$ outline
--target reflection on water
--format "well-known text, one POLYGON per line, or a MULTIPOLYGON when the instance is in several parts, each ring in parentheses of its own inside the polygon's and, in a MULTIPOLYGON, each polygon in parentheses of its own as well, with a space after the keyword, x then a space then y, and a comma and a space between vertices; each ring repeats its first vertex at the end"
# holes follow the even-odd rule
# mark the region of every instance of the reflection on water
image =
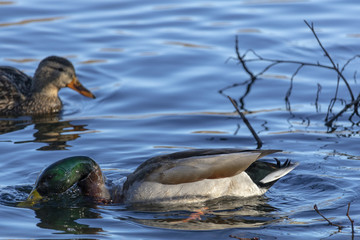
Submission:
MULTIPOLYGON (((79 191, 75 186, 65 193, 60 195, 54 199, 49 201, 45 201, 32 207, 35 213, 35 217, 39 219, 37 226, 43 228, 56 230, 62 233, 83 234, 96 234, 103 231, 102 228, 95 227, 91 227, 85 224, 78 223, 77 220, 82 219, 92 219, 101 218, 100 214, 95 211, 96 205, 94 204, 86 198, 79 195, 79 191)), ((26 186, 15 186, 17 187, 10 186, 0 189, 0 203, 4 205, 15 207, 26 199, 33 187, 27 184, 26 186)))
POLYGON ((136 213, 131 216, 130 220, 145 225, 155 227, 172 229, 193 230, 209 230, 233 228, 251 228, 258 227, 279 221, 283 218, 276 215, 276 208, 268 204, 266 198, 262 196, 261 197, 247 198, 222 198, 209 201, 201 205, 173 206, 160 207, 148 206, 138 206, 134 209, 141 211, 138 217, 136 213), (191 219, 191 214, 199 212, 202 209, 206 209, 203 214, 199 214, 199 218, 195 218, 191 219))
POLYGON ((27 126, 33 123, 32 122, 32 121, 28 119, 24 119, 18 118, 20 119, 1 119, 0 122, 0 134, 3 134, 19 130, 23 129, 27 126))
MULTIPOLYGON (((105 210, 108 208, 112 213, 116 213, 114 217, 121 221, 134 222, 143 225, 160 228, 188 230, 207 230, 237 228, 252 228, 259 227, 281 221, 287 217, 277 214, 278 210, 268 203, 268 199, 264 196, 246 198, 226 197, 210 200, 206 202, 183 205, 167 205, 146 204, 126 206, 119 204, 100 205, 87 197, 81 196, 80 191, 76 185, 66 192, 57 196, 53 199, 41 202, 31 207, 34 211, 36 216, 39 220, 37 224, 38 227, 60 231, 63 233, 82 234, 95 234, 103 232, 102 228, 79 223, 79 219, 96 219, 103 218, 98 208, 105 210), (198 214, 197 218, 191 218, 192 214, 198 213, 200 209, 205 209, 202 214, 198 214)), ((24 186, 14 187, 10 186, 0 189, 0 203, 6 205, 15 207, 26 199, 32 188, 31 186, 24 186)))
POLYGON ((0 23, 0 27, 5 27, 17 25, 22 25, 37 22, 46 22, 58 20, 64 18, 62 17, 51 17, 53 18, 48 18, 32 19, 23 20, 16 22, 4 23, 0 23))
POLYGON ((67 207, 63 207, 46 206, 34 210, 37 218, 41 221, 37 225, 38 227, 60 231, 63 233, 84 234, 96 234, 100 232, 104 232, 102 228, 92 227, 88 225, 79 223, 78 224, 77 220, 83 218, 91 219, 100 218, 100 214, 93 211, 87 207, 77 207, 71 208, 67 207))
POLYGON ((60 117, 54 116, 49 117, 35 118, 22 119, 24 118, 14 119, 4 119, 0 120, 0 133, 2 134, 11 132, 23 129, 28 126, 34 124, 34 129, 37 130, 33 135, 34 139, 32 140, 19 141, 13 142, 16 144, 35 142, 45 143, 46 145, 39 148, 36 150, 64 150, 72 146, 67 144, 68 141, 73 141, 81 136, 79 135, 90 131, 86 128, 87 124, 81 124, 77 125, 69 121, 61 121, 60 117))
MULTIPOLYGON (((128 221, 137 223, 143 225, 160 228, 186 230, 208 230, 234 228, 252 228, 262 226, 282 220, 283 218, 276 215, 276 209, 267 203, 267 200, 263 197, 244 199, 226 198, 210 201, 200 206, 201 205, 171 206, 162 207, 156 206, 131 206, 125 207, 122 205, 106 205, 101 208, 105 208, 110 207, 112 212, 118 212, 118 221, 128 221), (205 206, 208 210, 197 219, 187 220, 194 213, 205 206)), ((97 210, 97 205, 92 205, 80 198, 71 203, 67 200, 61 200, 61 208, 54 202, 41 204, 34 209, 36 216, 41 221, 36 225, 43 228, 58 230, 68 233, 78 234, 91 233, 95 234, 103 231, 103 229, 79 223, 78 219, 89 219, 102 218, 101 214, 97 210)))
POLYGON ((87 125, 74 125, 67 121, 62 122, 57 122, 47 123, 49 122, 41 123, 35 123, 34 128, 38 131, 33 134, 34 140, 23 141, 14 143, 18 143, 37 142, 45 143, 48 144, 37 149, 38 150, 65 150, 66 148, 72 146, 67 144, 68 141, 73 141, 79 137, 79 133, 74 132, 81 132, 89 130, 84 127, 87 125))
POLYGON ((212 48, 209 46, 204 46, 190 43, 176 42, 172 41, 174 42, 167 42, 164 44, 176 45, 185 47, 194 48, 212 48))

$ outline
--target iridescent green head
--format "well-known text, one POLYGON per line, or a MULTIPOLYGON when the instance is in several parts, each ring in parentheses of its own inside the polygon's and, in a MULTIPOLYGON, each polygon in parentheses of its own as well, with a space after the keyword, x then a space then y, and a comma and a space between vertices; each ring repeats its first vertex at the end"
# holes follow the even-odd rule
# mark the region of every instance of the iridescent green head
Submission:
POLYGON ((90 158, 85 156, 76 156, 63 159, 52 164, 45 169, 38 178, 36 183, 35 188, 41 196, 46 196, 54 194, 62 193, 69 189, 75 184, 85 178, 98 166, 96 162, 90 158))
MULTIPOLYGON (((85 179, 95 171, 99 171, 101 172, 100 168, 96 162, 90 158, 85 156, 75 156, 60 160, 52 164, 42 171, 35 184, 34 188, 26 201, 19 204, 19 206, 27 207, 33 205, 38 202, 44 197, 50 196, 56 194, 63 193, 74 185, 85 179)), ((84 181, 86 185, 90 185, 88 184, 84 181)))

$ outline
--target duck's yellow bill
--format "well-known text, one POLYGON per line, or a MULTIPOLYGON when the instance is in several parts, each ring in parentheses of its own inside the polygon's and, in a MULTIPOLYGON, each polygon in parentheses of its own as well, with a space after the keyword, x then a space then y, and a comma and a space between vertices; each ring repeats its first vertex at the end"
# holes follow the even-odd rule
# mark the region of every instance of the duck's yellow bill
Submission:
POLYGON ((22 202, 21 202, 16 206, 21 207, 31 207, 35 204, 39 202, 39 201, 44 198, 38 193, 37 189, 33 189, 29 195, 26 201, 22 202))

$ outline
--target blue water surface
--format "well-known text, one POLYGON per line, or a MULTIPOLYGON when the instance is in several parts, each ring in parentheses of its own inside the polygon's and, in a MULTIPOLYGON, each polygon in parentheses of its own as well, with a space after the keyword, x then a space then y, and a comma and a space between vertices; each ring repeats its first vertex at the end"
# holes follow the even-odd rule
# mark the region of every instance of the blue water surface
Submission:
MULTIPOLYGON (((278 64, 252 82, 236 58, 234 37, 238 37, 240 55, 250 48, 265 58, 331 65, 304 20, 313 23, 319 38, 337 64, 344 65, 347 60, 360 53, 359 37, 360 7, 357 1, 293 0, 278 1, 274 0, 134 1, 127 0, 83 1, 67 1, 20 0, 16 1, 0 1, 0 64, 14 66, 32 76, 41 58, 52 55, 67 57, 75 66, 79 80, 96 95, 96 99, 88 99, 69 89, 61 89, 60 96, 64 104, 63 112, 56 116, 36 118, 25 116, 14 119, 1 118, 0 123, 0 239, 225 239, 258 237, 262 239, 351 239, 359 233, 360 202, 358 196, 359 176, 359 117, 355 114, 350 120, 351 108, 328 128, 325 124, 329 104, 335 95, 338 81, 335 71, 318 67, 305 66, 292 78, 299 64, 278 64), (118 184, 141 163, 152 156, 193 148, 210 148, 235 147, 256 149, 257 143, 228 100, 227 95, 234 98, 263 142, 262 149, 280 149, 284 152, 272 155, 283 161, 287 158, 300 164, 295 170, 280 180, 264 196, 248 199, 225 199, 208 203, 209 211, 197 221, 183 222, 199 206, 182 209, 136 209, 119 204, 91 205, 80 199, 74 199, 32 208, 20 208, 15 204, 25 200, 41 170, 57 160, 74 155, 85 155, 97 160, 109 181, 118 184), (314 203, 331 221, 344 227, 341 231, 330 225, 313 210, 314 203), (352 236, 350 222, 346 214, 350 202, 350 217, 355 220, 355 235, 352 236), (291 92, 286 102, 286 95, 292 85, 291 92)), ((330 115, 336 114, 352 99, 344 82, 340 79, 336 102, 330 115)), ((343 72, 356 98, 360 90, 356 77, 358 62, 356 58, 343 72)), ((256 74, 267 66, 267 61, 248 62, 249 69, 256 74)), ((257 57, 249 53, 248 58, 257 57)))

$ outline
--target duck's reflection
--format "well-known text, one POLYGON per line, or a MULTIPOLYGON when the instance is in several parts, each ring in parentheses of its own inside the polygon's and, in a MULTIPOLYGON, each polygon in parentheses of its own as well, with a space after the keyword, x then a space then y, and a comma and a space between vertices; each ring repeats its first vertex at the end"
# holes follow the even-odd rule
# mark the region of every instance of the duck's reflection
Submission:
MULTIPOLYGON (((88 198, 81 196, 78 188, 75 185, 72 190, 56 199, 46 202, 41 203, 31 208, 35 211, 36 216, 39 220, 37 226, 41 228, 51 229, 73 234, 100 234, 106 230, 102 229, 106 226, 100 221, 93 221, 91 226, 85 223, 89 219, 103 219, 102 212, 106 212, 120 221, 133 222, 147 226, 170 229, 193 230, 210 230, 234 228, 254 228, 268 225, 283 220, 287 216, 280 216, 277 209, 268 203, 269 200, 264 196, 246 198, 224 197, 196 204, 180 205, 138 205, 127 206, 120 203, 119 204, 99 205, 88 198), (191 218, 191 215, 205 208, 204 214, 199 214, 197 218, 191 218), (97 211, 100 207, 103 211, 97 211)), ((31 190, 33 186, 24 186, 20 188, 10 188, 0 194, 0 203, 11 206, 18 206, 18 203, 24 200, 31 190), (10 189, 11 202, 7 201, 10 189), (15 196, 22 198, 18 200, 15 196)))
POLYGON ((223 198, 206 202, 205 205, 200 206, 183 206, 179 208, 175 206, 167 207, 163 209, 159 208, 154 208, 149 206, 141 208, 137 208, 130 218, 129 220, 152 227, 187 230, 209 230, 233 228, 251 228, 263 226, 281 220, 281 217, 274 215, 277 209, 268 204, 266 197, 261 197, 247 198, 243 199, 239 198, 223 198), (193 214, 198 212, 204 212, 204 214, 199 214, 194 219, 193 214), (141 217, 136 216, 140 209, 141 217), (201 209, 206 209, 206 211, 198 211, 201 209))
POLYGON ((84 207, 65 208, 61 207, 48 206, 46 207, 42 207, 36 210, 35 209, 36 216, 41 221, 36 225, 41 228, 51 229, 61 231, 62 233, 81 234, 96 234, 103 231, 103 229, 96 227, 92 227, 86 224, 82 224, 77 222, 77 220, 82 219, 94 219, 101 218, 100 214, 99 214, 90 210, 92 208, 84 207))
MULTIPOLYGON (((85 223, 81 223, 81 219, 85 221, 90 219, 93 220, 102 218, 101 214, 96 211, 97 205, 85 198, 79 195, 79 192, 75 186, 69 193, 63 195, 53 200, 45 202, 31 208, 33 210, 38 221, 36 225, 41 228, 56 230, 60 234, 100 234, 104 232, 102 226, 91 226, 85 223)), ((20 185, 18 186, 9 186, 0 188, 0 205, 12 207, 19 207, 19 203, 23 202, 29 194, 33 187, 30 185, 20 185)))
POLYGON ((38 130, 33 134, 34 139, 30 140, 20 141, 14 141, 14 143, 19 144, 35 142, 45 143, 46 145, 39 148, 36 150, 65 150, 72 146, 67 143, 76 139, 79 138, 80 134, 90 130, 86 128, 87 124, 81 124, 77 125, 72 122, 68 121, 64 121, 56 116, 51 117, 34 118, 4 119, 0 119, 0 134, 7 133, 23 129, 29 125, 34 124, 34 130, 38 130))
POLYGON ((35 122, 34 129, 38 131, 33 134, 34 138, 33 140, 14 142, 17 143, 38 142, 45 143, 48 144, 37 149, 38 150, 64 150, 72 146, 67 144, 68 141, 72 141, 76 139, 80 136, 79 132, 84 132, 88 130, 85 125, 76 125, 67 121, 55 121, 51 122, 35 122))
POLYGON ((27 126, 31 124, 33 124, 32 123, 31 119, 27 118, 12 119, 8 118, 1 118, 0 121, 0 134, 3 134, 12 132, 23 129, 27 126))
MULTIPOLYGON (((282 220, 276 213, 276 209, 267 203, 266 197, 255 197, 257 198, 239 199, 222 199, 205 203, 208 209, 205 214, 193 219, 189 220, 189 216, 198 210, 200 206, 169 206, 162 208, 152 206, 134 207, 128 208, 121 205, 116 205, 110 206, 113 215, 117 215, 116 220, 132 222, 152 227, 171 229, 188 230, 210 230, 234 228, 254 228, 263 226, 282 220)), ((82 234, 98 234, 104 231, 101 226, 91 226, 80 223, 82 219, 97 219, 102 218, 101 214, 94 211, 97 206, 86 206, 79 204, 75 207, 68 207, 42 206, 35 210, 36 216, 40 221, 37 226, 48 229, 63 231, 63 233, 82 234)))

